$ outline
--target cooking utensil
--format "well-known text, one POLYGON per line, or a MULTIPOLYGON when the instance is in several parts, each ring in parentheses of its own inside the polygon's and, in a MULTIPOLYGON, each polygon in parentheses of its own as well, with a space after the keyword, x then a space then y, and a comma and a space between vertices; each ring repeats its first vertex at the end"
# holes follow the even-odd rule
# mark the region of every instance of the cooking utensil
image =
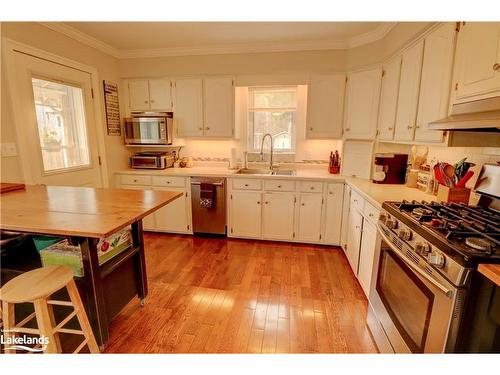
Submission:
POLYGON ((437 163, 434 167, 434 173, 436 181, 438 181, 439 184, 447 186, 446 185, 445 181, 443 178, 442 172, 441 163, 437 163))
POLYGON ((466 184, 474 174, 474 171, 469 170, 456 184, 455 187, 460 188, 464 188, 466 184))
POLYGON ((446 186, 452 187, 456 182, 455 179, 455 169, 452 165, 445 163, 443 169, 446 176, 449 180, 449 185, 446 186))

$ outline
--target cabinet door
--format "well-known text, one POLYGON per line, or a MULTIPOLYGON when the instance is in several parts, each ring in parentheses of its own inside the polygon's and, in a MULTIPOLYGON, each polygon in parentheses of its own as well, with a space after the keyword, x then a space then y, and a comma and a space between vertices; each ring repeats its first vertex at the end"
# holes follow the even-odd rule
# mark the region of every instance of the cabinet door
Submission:
POLYGON ((401 141, 409 141, 413 140, 414 134, 419 94, 422 63, 424 42, 421 41, 403 53, 402 58, 401 72, 396 119, 394 139, 401 141))
POLYGON ((360 248, 363 219, 362 215, 355 209, 351 209, 349 213, 347 236, 346 256, 355 275, 359 274, 358 273, 358 268, 360 248))
POLYGON ((484 97, 497 96, 500 90, 500 66, 494 64, 500 64, 500 22, 466 22, 461 28, 458 34, 456 59, 457 73, 457 79, 456 102, 466 102, 478 96, 484 97))
POLYGON ((263 203, 262 224, 263 238, 267 239, 282 240, 293 240, 294 221, 295 193, 263 193, 263 203))
POLYGON ((425 38, 424 54, 416 125, 415 136, 415 141, 434 142, 442 142, 443 138, 443 132, 428 129, 429 122, 441 119, 448 115, 451 86, 455 33, 455 25, 451 23, 447 23, 435 30, 425 38))
POLYGON ((232 191, 230 202, 230 217, 231 227, 230 229, 231 235, 236 236, 255 238, 261 238, 261 192, 232 191))
POLYGON ((177 134, 181 137, 195 137, 203 135, 203 116, 202 83, 202 79, 182 79, 175 82, 175 95, 176 99, 174 104, 175 108, 174 118, 177 128, 177 134))
POLYGON ((149 84, 150 106, 151 110, 162 111, 172 110, 173 102, 172 104, 171 85, 171 81, 168 79, 150 79, 149 84))
POLYGON ((386 140, 392 140, 394 136, 394 131, 396 116, 397 104, 400 80, 401 60, 401 56, 398 56, 384 65, 383 70, 379 116, 378 121, 379 135, 379 139, 386 140))
POLYGON ((364 219, 363 226, 363 231, 362 233, 360 250, 358 272, 358 280, 367 297, 369 295, 372 273, 375 250, 377 245, 377 232, 375 226, 364 219))
POLYGON ((313 242, 319 242, 321 239, 321 217, 323 202, 323 198, 322 194, 312 193, 301 193, 299 200, 299 213, 298 234, 298 238, 300 241, 313 242))
POLYGON ((379 105, 382 69, 380 68, 373 69, 349 74, 347 85, 347 99, 344 130, 344 137, 347 139, 361 139, 370 140, 375 138, 376 134, 379 105))
POLYGON ((333 75, 317 75, 311 76, 310 83, 308 88, 307 111, 306 137, 310 139, 321 138, 334 139, 338 139, 342 137, 342 131, 343 113, 345 90, 345 80, 346 76, 343 74, 337 74, 333 75))
MULTIPOLYGON (((143 229, 146 231, 155 231, 156 227, 155 222, 155 214, 153 213, 143 218, 143 229)), ((141 185, 121 185, 122 190, 123 189, 140 190, 151 190, 153 189, 149 186, 141 185)))
POLYGON ((347 185, 345 185, 344 190, 342 206, 342 221, 341 225, 340 244, 344 251, 347 251, 347 242, 348 226, 349 228, 348 222, 349 218, 350 202, 351 188, 347 185))
POLYGON ((144 111, 150 109, 149 96, 149 84, 147 78, 142 80, 131 80, 128 82, 129 96, 129 105, 131 111, 144 111))
POLYGON ((233 79, 225 77, 223 78, 213 78, 205 79, 203 87, 204 97, 204 135, 215 137, 232 137, 234 132, 234 94, 233 79))
MULTIPOLYGON (((155 212, 156 228, 158 230, 177 233, 191 233, 191 227, 189 211, 190 211, 190 200, 184 193, 183 195, 155 212)), ((185 192, 184 188, 164 187, 166 188, 159 187, 155 187, 154 190, 175 191, 186 193, 185 192)))
POLYGON ((341 233, 343 209, 344 184, 329 184, 328 189, 326 203, 325 226, 325 242, 334 245, 341 245, 341 233))

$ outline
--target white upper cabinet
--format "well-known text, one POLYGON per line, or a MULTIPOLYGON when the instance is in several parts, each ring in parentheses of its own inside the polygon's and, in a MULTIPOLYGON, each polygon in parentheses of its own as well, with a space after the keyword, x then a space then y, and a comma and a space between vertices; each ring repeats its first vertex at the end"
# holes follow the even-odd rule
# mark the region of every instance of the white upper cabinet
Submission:
POLYGON ((346 76, 343 74, 333 74, 329 75, 315 75, 311 76, 308 88, 306 137, 310 139, 340 139, 342 136, 342 129, 345 87, 346 76))
POLYGON ((443 132, 428 129, 428 123, 448 116, 449 102, 451 88, 455 34, 455 24, 451 23, 446 23, 435 30, 425 37, 425 42, 423 62, 415 134, 415 141, 426 142, 443 142, 443 132))
POLYGON ((456 56, 455 93, 455 101, 456 103, 491 97, 500 95, 500 22, 467 22, 461 25, 458 35, 456 56))
POLYGON ((129 107, 130 111, 168 111, 172 110, 173 103, 172 100, 172 94, 171 81, 168 79, 139 79, 137 80, 132 80, 128 81, 129 102, 129 107))
POLYGON ((394 136, 394 131, 397 107, 400 80, 401 60, 401 56, 399 55, 383 65, 383 70, 379 116, 378 121, 379 135, 379 139, 386 140, 392 140, 394 136))
POLYGON ((422 40, 404 52, 402 56, 401 74, 398 99, 394 139, 400 141, 412 141, 414 136, 418 102, 422 65, 424 41, 422 40))
POLYGON ((232 78, 222 77, 224 78, 209 78, 205 79, 203 84, 204 102, 204 135, 215 137, 231 137, 234 133, 234 87, 232 78))
POLYGON ((346 109, 344 125, 344 137, 347 139, 362 139, 369 140, 374 139, 376 135, 382 72, 382 68, 377 68, 368 70, 350 73, 348 76, 346 100, 346 109))
POLYGON ((203 83, 202 79, 180 79, 175 82, 175 103, 174 120, 176 124, 178 137, 194 137, 203 136, 203 83))
POLYGON ((149 79, 149 91, 150 109, 153 111, 160 111, 171 110, 173 106, 172 91, 172 82, 168 79, 149 79))
MULTIPOLYGON (((262 223, 262 230, 263 238, 277 240, 293 240, 294 219, 295 197, 295 193, 263 193, 263 200, 262 223)), ((250 215, 249 211, 241 214, 244 215, 250 215)))
POLYGON ((129 96, 129 105, 131 111, 144 111, 149 110, 150 106, 149 101, 149 83, 147 79, 142 80, 132 80, 128 82, 129 96))

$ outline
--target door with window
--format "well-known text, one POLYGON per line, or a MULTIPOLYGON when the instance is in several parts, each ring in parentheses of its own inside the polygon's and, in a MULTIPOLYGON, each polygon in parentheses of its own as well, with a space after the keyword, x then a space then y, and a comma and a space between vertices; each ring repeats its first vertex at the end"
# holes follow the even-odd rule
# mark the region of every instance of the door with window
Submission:
POLYGON ((93 109, 91 74, 86 72, 18 52, 14 55, 16 81, 14 97, 16 101, 19 147, 23 162, 27 182, 36 184, 102 187, 102 180, 97 140, 97 132, 93 109))

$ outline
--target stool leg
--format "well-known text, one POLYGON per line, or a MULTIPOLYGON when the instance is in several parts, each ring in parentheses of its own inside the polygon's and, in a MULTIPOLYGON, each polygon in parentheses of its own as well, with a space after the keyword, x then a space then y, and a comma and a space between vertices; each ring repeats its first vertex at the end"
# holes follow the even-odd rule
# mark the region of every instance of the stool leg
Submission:
POLYGON ((81 329, 84 333, 89 349, 90 353, 100 353, 98 346, 93 333, 92 328, 89 322, 77 288, 74 280, 71 280, 66 286, 69 295, 74 308, 77 310, 77 316, 81 329))
POLYGON ((55 338, 53 332, 53 328, 47 302, 46 304, 46 299, 38 299, 34 301, 36 317, 40 334, 48 338, 48 342, 47 346, 44 351, 44 353, 58 353, 58 349, 55 338))
MULTIPOLYGON (((14 304, 8 303, 3 300, 2 304, 3 334, 4 340, 6 342, 10 339, 15 337, 14 333, 10 331, 15 325, 15 315, 14 304)), ((10 349, 6 349, 6 345, 4 345, 4 350, 6 354, 10 354, 15 353, 15 350, 10 349)))
MULTIPOLYGON (((56 327, 56 322, 54 316, 53 306, 48 304, 47 303, 47 308, 49 316, 51 327, 56 327)), ((54 342, 55 342, 57 353, 62 353, 61 345, 60 340, 59 333, 53 331, 54 342)))

